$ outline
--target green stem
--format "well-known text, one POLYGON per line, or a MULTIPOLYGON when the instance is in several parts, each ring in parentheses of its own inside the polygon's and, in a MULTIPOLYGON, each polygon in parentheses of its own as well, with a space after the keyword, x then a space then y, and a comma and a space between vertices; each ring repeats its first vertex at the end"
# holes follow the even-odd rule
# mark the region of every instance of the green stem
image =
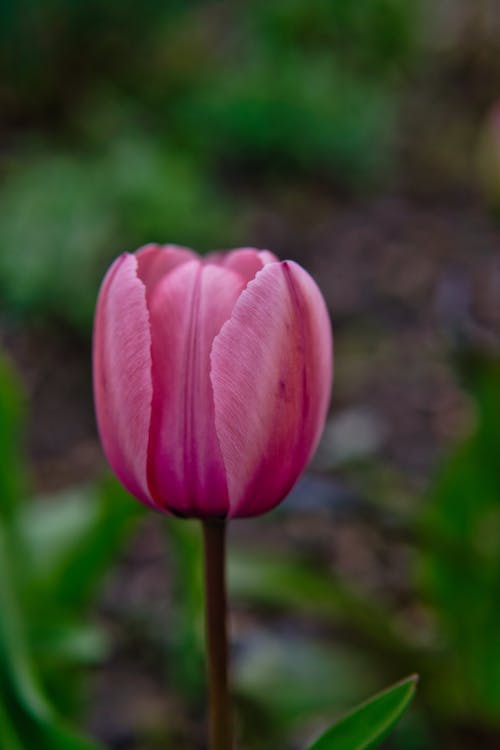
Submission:
POLYGON ((231 706, 228 685, 228 658, 227 613, 225 571, 225 557, 226 525, 224 521, 205 520, 203 524, 204 548, 206 637, 207 651, 207 666, 209 695, 210 733, 209 750, 233 750, 231 706))

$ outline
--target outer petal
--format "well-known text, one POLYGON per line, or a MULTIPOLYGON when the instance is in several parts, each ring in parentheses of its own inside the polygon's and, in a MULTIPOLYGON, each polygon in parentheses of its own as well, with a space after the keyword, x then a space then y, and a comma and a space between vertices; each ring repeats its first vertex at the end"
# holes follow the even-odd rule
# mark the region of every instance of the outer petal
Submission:
POLYGON ((109 270, 104 280, 99 294, 94 325, 93 358, 94 394, 98 426, 104 451, 111 466, 126 488, 136 497, 147 504, 156 507, 149 494, 146 476, 148 439, 152 397, 150 328, 144 286, 137 276, 137 260, 133 255, 125 254, 117 259, 109 270))
POLYGON ((179 515, 192 516, 218 516, 227 514, 228 501, 225 471, 215 430, 213 394, 210 379, 210 353, 213 339, 229 316, 244 286, 244 282, 238 275, 219 266, 207 265, 195 260, 180 266, 163 278, 152 297, 150 307, 152 338, 153 380, 154 395, 150 438, 148 472, 149 486, 157 501, 179 515))
POLYGON ((241 295, 230 318, 213 342, 211 375, 214 391, 216 429, 226 469, 231 516, 249 516, 267 511, 284 498, 304 468, 316 446, 324 423, 330 396, 332 369, 332 342, 330 322, 323 298, 312 278, 299 265, 289 262, 267 264, 241 295))
POLYGON ((146 287, 148 299, 150 297, 156 285, 161 278, 179 265, 190 261, 197 258, 196 254, 191 250, 182 246, 149 244, 136 251, 135 255, 138 261, 138 275, 146 287))

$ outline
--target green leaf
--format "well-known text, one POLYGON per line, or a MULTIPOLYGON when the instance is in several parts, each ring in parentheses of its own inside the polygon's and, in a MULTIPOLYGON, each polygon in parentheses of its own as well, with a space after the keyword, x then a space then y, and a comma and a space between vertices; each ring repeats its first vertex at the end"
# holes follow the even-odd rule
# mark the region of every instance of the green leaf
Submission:
POLYGON ((194 704, 202 697, 204 686, 204 607, 202 569, 202 542, 199 525, 180 520, 168 518, 165 527, 168 539, 169 566, 173 575, 173 591, 177 605, 172 615, 172 625, 168 639, 169 661, 173 682, 176 686, 176 690, 182 692, 186 699, 194 704))
POLYGON ((22 396, 11 367, 2 355, 0 359, 0 454, 2 458, 2 469, 0 473, 0 517, 10 521, 15 511, 24 486, 23 473, 21 462, 21 428, 23 413, 22 396))
POLYGON ((5 531, 0 523, 0 697, 0 737, 2 745, 11 750, 26 747, 36 747, 40 750, 99 750, 100 745, 74 734, 55 713, 46 698, 39 683, 38 676, 31 660, 31 655, 25 637, 26 633, 21 610, 18 604, 10 562, 11 558, 10 549, 5 531), (14 719, 11 724, 9 708, 14 719))
POLYGON ((415 691, 417 680, 417 676, 411 676, 384 691, 355 709, 335 723, 310 746, 309 750, 371 750, 379 745, 400 718, 412 700, 415 691))
POLYGON ((87 486, 67 488, 50 496, 37 496, 23 506, 19 515, 20 521, 20 528, 30 553, 30 575, 37 582, 53 572, 56 568, 64 565, 67 557, 96 524, 99 513, 98 505, 99 501, 97 489, 92 485, 87 486))
POLYGON ((6 534, 0 524, 0 671, 12 685, 17 698, 22 706, 30 713, 44 719, 50 717, 50 710, 39 690, 35 677, 32 673, 31 666, 24 640, 24 631, 22 618, 18 606, 11 576, 9 576, 10 566, 9 549, 6 534))
POLYGON ((500 641, 498 637, 498 624, 500 617, 500 600, 497 594, 500 583, 500 475, 498 469, 498 446, 500 442, 500 360, 469 353, 462 369, 475 409, 475 418, 468 433, 442 463, 431 487, 429 501, 423 505, 418 528, 423 545, 418 560, 417 576, 422 598, 433 605, 445 663, 434 664, 434 674, 427 683, 432 691, 431 703, 445 714, 497 723, 500 709, 500 641))
POLYGON ((0 701, 0 747, 4 750, 24 750, 24 749, 9 718, 8 713, 4 708, 0 701))
POLYGON ((142 506, 133 499, 114 478, 110 477, 99 489, 97 501, 97 511, 93 522, 75 545, 64 557, 55 580, 57 598, 65 603, 65 607, 77 610, 88 605, 123 545, 135 527, 138 520, 143 517, 142 506))
POLYGON ((53 499, 31 504, 23 515, 23 531, 34 559, 37 575, 32 575, 32 586, 28 599, 33 603, 38 603, 37 621, 41 621, 44 612, 53 618, 53 608, 47 608, 47 601, 64 603, 64 611, 76 615, 85 610, 124 543, 142 515, 140 505, 111 477, 100 486, 75 489, 62 492, 53 499))

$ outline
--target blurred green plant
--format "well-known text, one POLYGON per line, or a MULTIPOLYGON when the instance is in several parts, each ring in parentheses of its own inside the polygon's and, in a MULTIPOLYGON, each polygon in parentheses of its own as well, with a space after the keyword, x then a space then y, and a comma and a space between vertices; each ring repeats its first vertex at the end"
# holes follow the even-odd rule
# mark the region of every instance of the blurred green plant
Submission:
POLYGON ((32 0, 4 0, 0 5, 0 70, 2 81, 0 104, 5 119, 17 122, 33 122, 50 127, 67 115, 76 100, 101 81, 115 78, 130 84, 140 71, 144 74, 144 60, 162 22, 175 14, 177 2, 164 3, 160 0, 151 0, 143 8, 133 0, 111 0, 104 4, 97 0, 46 0, 42 3, 32 0))
POLYGON ((213 190, 191 160, 162 147, 159 143, 131 135, 113 143, 101 155, 75 156, 65 153, 48 153, 24 160, 24 166, 16 168, 0 193, 0 295, 4 307, 65 320, 86 333, 90 328, 97 289, 107 264, 123 250, 133 250, 145 242, 168 237, 172 241, 178 240, 205 250, 217 241, 221 225, 230 239, 235 233, 236 221, 223 202, 215 199, 213 190))
POLYGON ((24 471, 19 442, 22 400, 8 364, 2 357, 0 361, 0 447, 6 447, 1 475, 0 532, 0 746, 6 750, 98 750, 98 745, 72 732, 66 722, 67 717, 75 718, 80 704, 83 668, 102 659, 106 649, 105 634, 89 621, 89 611, 104 576, 134 524, 140 509, 115 482, 58 494, 50 498, 36 498, 26 501, 20 490, 24 483, 24 471))
POLYGON ((202 249, 248 243, 247 217, 252 211, 248 183, 284 183, 295 177, 331 182, 343 188, 362 189, 375 183, 390 169, 397 122, 400 83, 415 61, 419 35, 419 4, 397 0, 334 0, 247 2, 223 8, 217 2, 150 2, 146 9, 131 0, 100 2, 5 0, 0 5, 0 98, 6 147, 0 156, 0 292, 4 309, 61 318, 88 332, 96 286, 112 256, 150 241, 172 241, 202 249))
MULTIPOLYGON (((293 172, 329 179, 338 185, 352 188, 365 185, 388 168, 396 119, 398 85, 415 56, 418 36, 418 5, 394 0, 363 0, 348 4, 340 0, 317 0, 313 2, 272 0, 267 2, 246 3, 227 19, 222 39, 218 38, 220 54, 205 66, 204 72, 180 93, 176 109, 180 124, 189 139, 221 162, 238 164, 252 174, 256 172, 288 175, 293 172)), ((210 49, 208 38, 204 47, 210 49)))
POLYGON ((440 711, 455 721, 470 722, 500 728, 500 642, 499 633, 500 611, 500 467, 497 448, 500 444, 500 359, 491 359, 472 352, 462 358, 460 368, 475 409, 475 426, 471 434, 455 448, 438 473, 419 523, 423 544, 418 566, 418 584, 423 597, 434 613, 437 628, 436 639, 441 645, 442 653, 429 687, 440 711))
POLYGON ((395 119, 395 100, 388 90, 376 83, 359 79, 349 70, 344 70, 328 55, 311 59, 292 53, 276 59, 250 59, 248 63, 223 74, 217 70, 204 84, 202 90, 194 90, 181 99, 178 111, 191 142, 206 158, 235 165, 252 176, 259 172, 280 175, 282 179, 297 171, 351 188, 365 184, 388 167, 393 126, 395 119))
POLYGON ((204 620, 202 566, 202 547, 201 530, 198 523, 181 522, 168 518, 165 525, 169 562, 173 578, 173 596, 172 627, 168 630, 167 651, 170 681, 184 698, 187 705, 198 710, 204 701, 205 691, 204 620))

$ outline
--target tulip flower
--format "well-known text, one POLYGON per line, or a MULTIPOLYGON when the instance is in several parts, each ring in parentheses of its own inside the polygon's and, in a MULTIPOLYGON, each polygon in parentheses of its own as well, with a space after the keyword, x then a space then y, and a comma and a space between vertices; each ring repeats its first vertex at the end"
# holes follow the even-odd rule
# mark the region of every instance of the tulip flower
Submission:
POLYGON ((285 497, 308 462, 318 442, 328 408, 332 374, 332 337, 326 305, 313 279, 293 261, 280 262, 269 252, 246 248, 209 255, 203 260, 185 247, 149 245, 132 254, 123 254, 111 266, 99 292, 94 329, 94 390, 98 425, 103 447, 111 467, 131 494, 156 511, 203 520, 210 722, 210 750, 233 750, 227 671, 227 629, 225 575, 225 521, 231 518, 251 516, 270 510, 285 497))
POLYGON ((313 279, 294 261, 279 262, 271 252, 243 249, 209 255, 204 260, 185 247, 149 245, 132 254, 123 254, 113 263, 103 282, 98 299, 94 333, 94 388, 98 425, 103 447, 111 467, 131 494, 154 509, 182 517, 229 518, 252 516, 270 510, 285 497, 312 456, 322 430, 329 402, 332 373, 331 327, 324 301, 313 279))

